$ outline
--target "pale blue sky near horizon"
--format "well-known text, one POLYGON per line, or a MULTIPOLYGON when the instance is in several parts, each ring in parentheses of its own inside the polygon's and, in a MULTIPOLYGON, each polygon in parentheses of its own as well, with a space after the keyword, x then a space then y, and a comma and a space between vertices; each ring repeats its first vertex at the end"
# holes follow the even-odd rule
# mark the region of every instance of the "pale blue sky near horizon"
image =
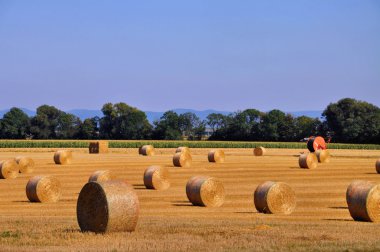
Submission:
POLYGON ((254 108, 264 111, 279 109, 286 111, 322 110, 330 103, 346 97, 362 100, 380 106, 380 1, 372 0, 295 1, 200 1, 94 1, 0 0, 0 110, 15 106, 35 110, 39 105, 48 104, 64 110, 77 109, 100 109, 105 102, 125 102, 132 106, 151 111, 164 111, 176 108, 186 108, 200 110, 210 109, 233 111, 254 108))

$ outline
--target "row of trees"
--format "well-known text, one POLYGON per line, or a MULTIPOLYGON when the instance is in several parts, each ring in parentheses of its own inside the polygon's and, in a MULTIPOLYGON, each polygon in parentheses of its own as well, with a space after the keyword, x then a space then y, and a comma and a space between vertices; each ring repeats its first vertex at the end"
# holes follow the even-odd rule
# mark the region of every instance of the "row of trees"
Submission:
POLYGON ((380 109, 375 105, 349 98, 345 98, 335 103, 329 104, 322 114, 323 120, 304 116, 294 117, 279 110, 272 110, 265 113, 252 108, 226 115, 216 113, 208 115, 207 120, 201 120, 193 113, 178 114, 173 111, 168 111, 158 120, 151 125, 143 111, 123 103, 108 103, 103 105, 102 109, 103 117, 88 118, 82 121, 76 116, 62 111, 52 106, 44 105, 38 107, 36 115, 30 118, 21 110, 15 107, 6 113, 0 121, 0 138, 7 139, 22 139, 26 138, 43 139, 157 139, 175 140, 181 139, 185 136, 189 139, 201 139, 208 132, 211 140, 268 141, 298 141, 303 138, 312 135, 332 136, 333 141, 338 142, 365 143, 380 143, 380 109))

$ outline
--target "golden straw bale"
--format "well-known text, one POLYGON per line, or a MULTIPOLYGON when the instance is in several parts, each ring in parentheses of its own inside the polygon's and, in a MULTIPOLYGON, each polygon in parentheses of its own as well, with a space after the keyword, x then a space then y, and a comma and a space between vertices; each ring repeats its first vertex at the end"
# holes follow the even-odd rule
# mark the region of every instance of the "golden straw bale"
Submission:
POLYGON ((145 185, 147 189, 164 190, 168 189, 170 186, 169 176, 169 172, 167 168, 159 166, 150 166, 145 170, 143 179, 144 181, 144 185, 145 185))
POLYGON ((225 155, 223 150, 211 150, 208 154, 208 160, 209 162, 222 163, 225 161, 225 155))
POLYGON ((141 154, 145 156, 151 156, 155 154, 155 151, 153 145, 145 145, 143 146, 142 146, 141 150, 141 154))
POLYGON ((30 173, 35 169, 33 169, 35 164, 32 158, 23 156, 17 156, 15 159, 16 163, 18 164, 19 172, 22 173, 30 173))
POLYGON ((178 152, 174 154, 173 158, 173 162, 174 166, 179 167, 190 167, 192 163, 192 157, 190 153, 188 152, 178 152))
POLYGON ((50 176, 36 176, 31 178, 28 182, 26 186, 26 194, 28 199, 32 202, 39 202, 43 203, 48 202, 58 202, 61 196, 61 186, 60 182, 57 178, 50 176))
POLYGON ((259 212, 271 214, 291 214, 294 210, 296 206, 296 199, 295 194, 291 187, 285 183, 279 182, 266 181, 257 187, 254 193, 254 203, 256 208, 259 212))
POLYGON ((112 175, 111 177, 111 172, 108 170, 98 170, 100 171, 95 171, 89 178, 88 182, 96 182, 94 181, 102 182, 110 180, 114 177, 112 175))
POLYGON ((380 160, 379 158, 376 162, 375 166, 376 168, 377 173, 380 173, 380 160))
POLYGON ((187 181, 186 188, 186 193, 189 200, 192 204, 197 206, 216 207, 220 207, 224 203, 225 193, 224 187, 222 183, 218 180, 212 177, 202 176, 194 176, 187 181))
POLYGON ((83 187, 79 195, 77 203, 77 218, 80 229, 84 232, 89 231, 98 233, 134 231, 137 224, 139 212, 139 200, 132 186, 120 180, 111 180, 103 182, 89 182, 83 187))
POLYGON ((89 152, 90 154, 107 153, 109 152, 109 145, 108 141, 104 140, 99 140, 101 141, 93 141, 89 143, 89 152))
POLYGON ((330 154, 328 150, 318 150, 314 153, 316 153, 317 157, 319 163, 329 163, 330 161, 330 154))
POLYGON ((63 164, 61 165, 67 164, 71 164, 72 158, 72 152, 69 150, 59 150, 55 152, 54 157, 54 162, 57 164, 63 164))
POLYGON ((184 147, 179 147, 176 149, 176 153, 181 152, 187 152, 191 154, 190 151, 191 150, 187 147, 182 146, 184 147))
POLYGON ((11 160, 5 160, 0 162, 0 178, 3 179, 13 179, 17 177, 19 173, 19 167, 17 163, 14 159, 9 159, 11 160))
POLYGON ((263 147, 257 147, 255 148, 254 149, 254 155, 257 156, 261 156, 265 155, 266 151, 267 150, 263 147))
POLYGON ((318 161, 318 159, 315 153, 304 153, 300 155, 299 160, 299 166, 302 168, 312 169, 317 167, 318 161))
POLYGON ((354 180, 348 187, 346 193, 346 199, 348 207, 350 214, 354 220, 359 221, 363 221, 376 222, 380 221, 380 185, 375 185, 370 182, 361 180, 354 180))

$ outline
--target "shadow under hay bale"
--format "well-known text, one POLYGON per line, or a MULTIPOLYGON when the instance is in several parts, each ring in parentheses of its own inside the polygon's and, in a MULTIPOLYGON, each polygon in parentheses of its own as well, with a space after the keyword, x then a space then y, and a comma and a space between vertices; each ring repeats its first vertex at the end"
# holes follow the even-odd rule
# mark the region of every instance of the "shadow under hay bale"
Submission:
POLYGON ((361 180, 356 180, 351 183, 348 187, 346 193, 346 199, 349 211, 353 219, 357 221, 378 222, 380 221, 380 185, 375 185, 370 182, 361 180))
POLYGON ((258 147, 254 148, 254 155, 257 156, 262 156, 266 154, 266 149, 263 147, 258 147))
POLYGON ((300 168, 311 169, 316 168, 318 163, 318 159, 315 153, 304 153, 300 155, 299 160, 299 164, 300 168))
POLYGON ((257 187, 254 193, 254 204, 258 212, 270 214, 291 214, 294 210, 296 206, 296 199, 295 194, 291 187, 285 183, 281 182, 266 181, 257 187))
POLYGON ((102 182, 110 180, 114 177, 111 176, 111 172, 108 170, 98 170, 100 171, 95 171, 89 178, 88 182, 93 182, 97 181, 98 182, 102 182))
POLYGON ((222 163, 225 161, 225 154, 223 150, 211 150, 208 154, 208 160, 209 162, 222 163))
POLYGON ((61 194, 61 186, 60 182, 57 178, 50 176, 36 176, 31 178, 28 182, 26 186, 26 194, 29 201, 34 202, 48 203, 55 202, 59 201, 61 194))
POLYGON ((379 158, 376 162, 375 166, 376 168, 377 173, 380 173, 380 160, 379 158))
POLYGON ((174 154, 173 159, 173 165, 177 167, 190 167, 192 163, 192 157, 190 153, 188 152, 178 152, 174 154))
POLYGON ((197 206, 216 207, 220 207, 224 203, 225 193, 224 187, 222 183, 218 180, 212 177, 202 176, 194 176, 187 181, 186 188, 186 193, 189 200, 193 205, 197 206))
POLYGON ((72 160, 72 152, 69 150, 59 150, 55 152, 54 156, 54 160, 55 164, 59 164, 63 165, 67 164, 71 164, 72 160))
POLYGON ((164 190, 168 189, 170 186, 169 176, 169 172, 167 168, 166 167, 156 166, 150 166, 145 170, 143 180, 144 180, 144 184, 147 189, 164 190))
MULTIPOLYGON (((145 145, 141 147, 141 155, 147 156, 151 156, 155 154, 155 150, 153 146, 154 145, 145 145)), ((140 150, 139 151, 140 153, 140 150)))
POLYGON ((101 141, 93 141, 89 143, 89 153, 91 154, 108 153, 109 151, 109 145, 108 141, 103 140, 101 141))
POLYGON ((79 195, 77 203, 77 220, 81 230, 84 232, 89 231, 98 233, 134 231, 137 224, 139 213, 139 200, 132 186, 120 180, 112 180, 104 182, 89 182, 83 187, 79 195))
POLYGON ((13 179, 17 177, 18 177, 19 172, 19 168, 17 162, 13 159, 9 159, 11 160, 5 160, 0 162, 0 179, 13 179))
POLYGON ((317 157, 319 163, 329 163, 330 161, 330 154, 328 150, 318 150, 314 153, 316 153, 317 157))
POLYGON ((16 163, 18 164, 19 172, 22 173, 29 173, 33 172, 35 163, 34 162, 32 158, 23 156, 19 156, 15 158, 16 163))

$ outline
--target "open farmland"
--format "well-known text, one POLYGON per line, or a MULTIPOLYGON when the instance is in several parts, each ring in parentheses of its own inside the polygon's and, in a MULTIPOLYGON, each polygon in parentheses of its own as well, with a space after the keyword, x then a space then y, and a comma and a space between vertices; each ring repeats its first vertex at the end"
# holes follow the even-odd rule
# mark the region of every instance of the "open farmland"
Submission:
POLYGON ((298 156, 302 149, 268 149, 266 156, 258 157, 253 156, 252 149, 224 149, 226 154, 226 162, 221 164, 208 163, 207 158, 208 149, 192 149, 193 163, 190 168, 175 168, 172 163, 172 157, 175 149, 156 149, 156 156, 138 156, 138 149, 112 149, 110 154, 89 154, 87 149, 73 149, 73 163, 69 165, 55 165, 53 159, 53 149, 1 149, 0 160, 12 158, 18 155, 25 155, 33 158, 36 164, 34 172, 27 175, 23 174, 15 179, 0 180, 0 250, 35 251, 51 251, 72 250, 77 251, 102 250, 115 251, 136 250, 140 251, 153 250, 165 251, 202 250, 232 251, 237 250, 277 251, 282 250, 308 251, 313 250, 343 251, 354 250, 380 250, 378 235, 380 224, 353 221, 348 212, 345 196, 347 186, 353 179, 362 179, 380 183, 380 175, 375 172, 375 162, 380 156, 380 150, 331 150, 332 158, 330 163, 322 164, 312 170, 298 168, 298 156), (78 194, 92 172, 107 168, 118 178, 125 179, 134 186, 140 201, 140 216, 136 231, 131 233, 92 234, 80 232, 76 217, 76 203, 78 194), (297 198, 297 209, 290 215, 271 215, 258 213, 253 204, 253 193, 258 184, 268 180, 287 182, 294 190, 297 198), (224 183, 226 194, 225 203, 219 208, 208 208, 192 206, 187 199, 185 191, 186 182, 192 175, 207 175, 215 177, 224 183), (30 203, 25 194, 25 186, 31 175, 55 175, 62 183, 63 194, 59 203, 30 203), (165 191, 146 190, 142 181, 144 170, 151 165, 159 165, 167 167, 171 175, 171 187, 165 191))

